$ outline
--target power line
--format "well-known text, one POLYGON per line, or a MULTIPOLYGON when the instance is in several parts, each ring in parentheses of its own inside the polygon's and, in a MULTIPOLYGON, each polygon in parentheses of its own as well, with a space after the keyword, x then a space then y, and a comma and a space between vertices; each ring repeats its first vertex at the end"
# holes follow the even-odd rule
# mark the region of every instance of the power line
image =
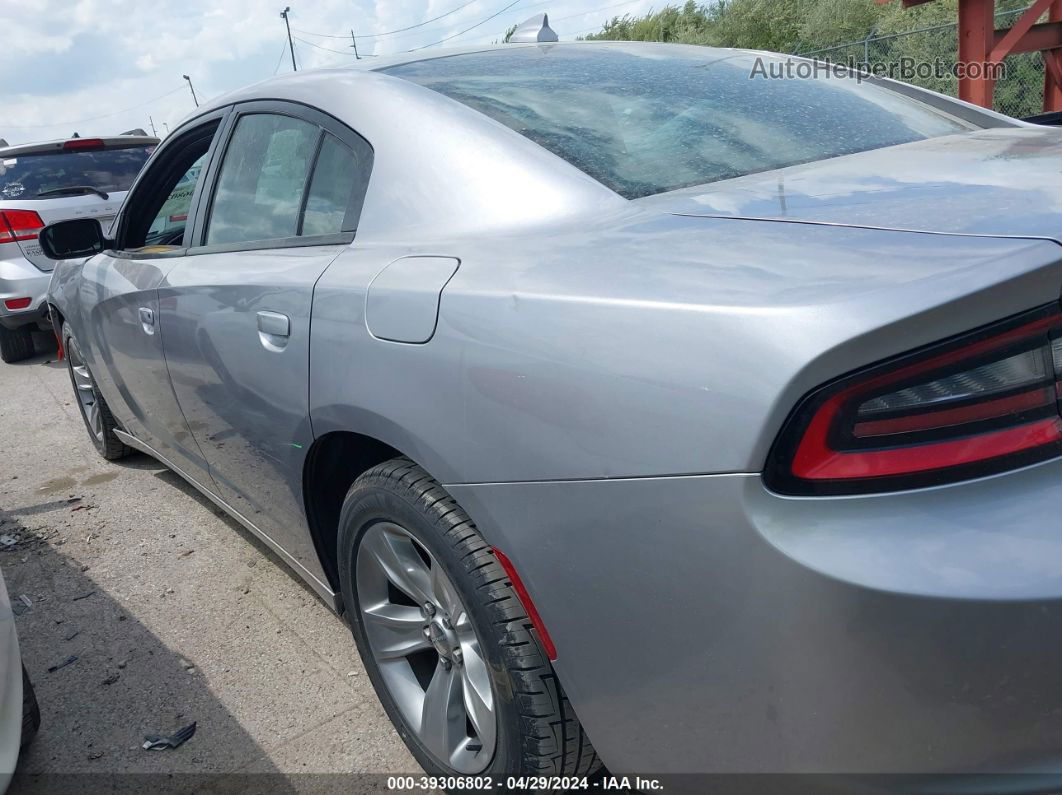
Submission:
POLYGON ((352 54, 347 52, 324 47, 308 40, 306 40, 298 36, 292 37, 297 41, 315 48, 329 52, 339 54, 350 56, 352 54))
POLYGON ((136 110, 184 89, 183 82, 180 86, 137 105, 110 113, 73 121, 69 121, 53 122, 48 124, 28 125, 14 125, 3 123, 4 128, 29 129, 40 129, 58 126, 76 126, 90 121, 94 121, 111 117, 136 110))
POLYGON ((428 44, 412 48, 406 52, 413 52, 432 47, 458 37, 478 27, 495 18, 511 8, 522 0, 513 0, 513 1, 492 15, 461 31, 439 40, 428 44))
POLYGON ((557 22, 578 17, 583 16, 605 10, 609 10, 615 8, 632 5, 639 2, 644 2, 644 0, 625 0, 625 2, 618 3, 611 5, 590 9, 585 11, 556 18, 551 18, 550 22, 557 22))
POLYGON ((284 56, 288 48, 282 45, 282 47, 275 67, 273 71, 273 75, 276 75, 278 72, 284 56))
MULTIPOLYGON (((383 37, 415 29, 431 23, 450 15, 476 2, 478 0, 470 0, 457 7, 434 18, 406 27, 380 33, 372 34, 366 34, 355 36, 356 39, 367 39, 383 37)), ((319 33, 296 29, 296 32, 306 35, 316 36, 326 38, 349 38, 345 35, 340 35, 319 33)))

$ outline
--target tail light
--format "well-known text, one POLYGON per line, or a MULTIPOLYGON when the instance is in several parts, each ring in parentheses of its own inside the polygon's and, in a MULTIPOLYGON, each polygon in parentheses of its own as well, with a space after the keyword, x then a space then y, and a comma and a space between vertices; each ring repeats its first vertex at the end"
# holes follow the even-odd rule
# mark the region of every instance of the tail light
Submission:
POLYGON ((7 299, 4 302, 5 307, 9 310, 20 310, 29 308, 32 302, 32 298, 28 297, 19 297, 21 298, 7 299))
POLYGON ((829 384, 806 397, 787 422, 772 451, 765 476, 771 489, 788 494, 837 494, 899 490, 980 476, 1062 455, 1062 314, 1056 303, 1009 320, 884 363, 829 384))
POLYGON ((72 151, 97 150, 105 148, 105 144, 102 139, 94 138, 78 138, 68 140, 63 143, 63 149, 67 151, 72 151))
POLYGON ((40 229, 45 226, 37 212, 29 210, 5 209, 0 211, 0 243, 5 243, 37 239, 40 229))

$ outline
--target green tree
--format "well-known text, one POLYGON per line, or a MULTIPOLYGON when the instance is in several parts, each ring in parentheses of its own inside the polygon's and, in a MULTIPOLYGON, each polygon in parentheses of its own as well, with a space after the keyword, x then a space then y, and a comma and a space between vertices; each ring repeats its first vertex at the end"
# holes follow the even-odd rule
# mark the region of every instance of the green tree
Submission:
MULTIPOLYGON (((584 37, 590 40, 660 41, 796 53, 812 53, 829 60, 897 64, 904 58, 913 63, 950 66, 957 58, 957 34, 958 0, 936 0, 905 9, 899 0, 881 5, 870 0, 716 0, 710 4, 688 0, 682 5, 669 5, 640 17, 626 15, 606 21, 600 32, 584 37)), ((1018 117, 1038 112, 1042 95, 1043 65, 1038 53, 1016 55, 1006 59, 1007 74, 996 86, 996 109, 1018 117)), ((959 83, 949 69, 940 74, 912 77, 912 83, 955 96, 959 83)), ((996 0, 997 12, 1012 12, 1026 7, 1032 0, 996 0)), ((997 27, 1010 27, 1017 14, 997 17, 997 27)))

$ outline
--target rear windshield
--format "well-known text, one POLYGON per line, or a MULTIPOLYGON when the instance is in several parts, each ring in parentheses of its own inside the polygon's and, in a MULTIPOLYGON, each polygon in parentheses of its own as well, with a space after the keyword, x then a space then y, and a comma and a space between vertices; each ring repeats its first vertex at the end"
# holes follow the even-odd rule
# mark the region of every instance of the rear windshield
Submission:
POLYGON ((381 70, 438 91, 479 111, 531 139, 629 199, 688 186, 969 130, 971 126, 896 91, 851 77, 804 77, 784 72, 785 59, 706 48, 622 45, 564 45, 488 51, 399 65, 381 70))
POLYGON ((64 151, 0 157, 0 199, 19 199, 56 198, 56 195, 40 196, 40 194, 59 189, 81 186, 90 186, 105 192, 127 191, 155 146, 141 146, 87 151, 64 151))

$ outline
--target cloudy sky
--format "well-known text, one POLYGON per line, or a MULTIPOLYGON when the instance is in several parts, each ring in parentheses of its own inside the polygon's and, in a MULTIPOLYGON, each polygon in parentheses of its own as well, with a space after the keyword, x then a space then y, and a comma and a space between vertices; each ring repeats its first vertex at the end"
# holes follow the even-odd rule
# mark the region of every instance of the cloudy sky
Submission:
POLYGON ((563 41, 596 30, 611 16, 645 13, 655 0, 394 0, 190 0, 40 0, 31 4, 0 0, 5 45, 0 50, 0 73, 5 77, 0 88, 0 137, 11 143, 66 137, 76 131, 82 135, 116 133, 138 126, 150 131, 149 115, 161 134, 195 108, 183 74, 189 74, 201 101, 292 69, 281 11, 287 1, 299 69, 338 65, 353 58, 349 30, 354 27, 360 54, 391 54, 429 45, 437 48, 488 43, 501 39, 508 26, 545 11, 563 41))

